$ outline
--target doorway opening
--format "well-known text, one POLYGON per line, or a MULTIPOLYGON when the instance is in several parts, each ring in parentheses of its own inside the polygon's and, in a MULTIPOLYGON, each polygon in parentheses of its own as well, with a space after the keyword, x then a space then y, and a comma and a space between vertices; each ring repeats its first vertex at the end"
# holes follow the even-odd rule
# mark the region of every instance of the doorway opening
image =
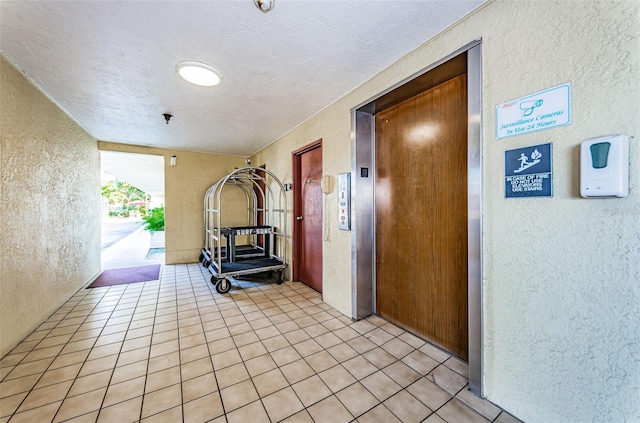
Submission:
POLYGON ((164 206, 165 202, 164 181, 164 156, 106 151, 100 151, 101 161, 101 260, 102 270, 133 267, 155 264, 164 264, 165 250, 164 225, 164 206))
MULTIPOLYGON (((435 196, 448 195, 447 190, 459 190, 464 194, 454 205, 462 218, 450 225, 460 243, 452 247, 464 249, 456 258, 465 271, 453 277, 460 293, 450 307, 457 308, 458 318, 452 323, 445 315, 431 315, 429 325, 457 325, 450 331, 467 338, 459 347, 467 354, 456 353, 468 360, 470 389, 481 396, 482 343, 481 280, 481 76, 481 40, 473 42, 352 110, 353 156, 352 206, 354 215, 352 235, 352 275, 353 293, 352 318, 359 319, 381 311, 379 295, 387 295, 385 307, 391 304, 419 324, 424 315, 422 311, 435 307, 427 297, 422 304, 413 297, 407 298, 408 304, 398 306, 392 289, 402 289, 388 284, 387 291, 381 290, 381 277, 393 280, 395 260, 404 254, 419 262, 432 260, 431 252, 438 253, 435 241, 426 238, 441 236, 439 227, 405 228, 403 235, 396 231, 403 222, 402 209, 386 216, 386 208, 395 206, 394 199, 408 197, 421 206, 405 213, 418 213, 405 220, 410 227, 415 219, 424 219, 429 224, 430 218, 449 219, 440 208, 428 209, 429 202, 436 202, 435 196), (448 122, 457 120, 462 114, 462 121, 457 123, 456 136, 459 141, 462 136, 455 159, 461 178, 443 177, 443 169, 413 178, 415 169, 421 172, 440 154, 433 135, 448 122), (461 87, 458 104, 444 112, 440 122, 425 122, 423 116, 432 117, 442 113, 440 94, 452 84, 461 87), (388 157, 397 151, 387 144, 396 142, 408 143, 406 154, 400 157, 388 157), (406 179, 389 178, 389 173, 405 167, 406 179), (423 104, 419 112, 401 110, 412 102, 423 104), (422 193, 420 185, 437 185, 441 191, 422 193), (395 123, 403 127, 385 129, 380 126, 395 123), (414 316, 401 308, 411 305, 414 316), (410 240, 421 243, 426 240, 428 245, 415 246, 410 240), (412 190, 416 192, 395 192, 399 188, 412 190), (391 168, 387 159, 397 161, 391 168), (412 155, 411 150, 427 149, 412 155), (402 184, 412 185, 398 188, 402 184), (419 139, 421 145, 414 144, 419 139)), ((439 290, 449 290, 449 282, 439 285, 438 274, 448 257, 440 255, 430 266, 422 267, 423 271, 433 273, 426 278, 425 286, 437 297, 439 290)), ((438 345, 443 345, 427 331, 415 330, 417 334, 438 345)), ((391 319, 406 327, 412 326, 402 319, 391 319)), ((411 280, 424 279, 421 274, 413 274, 411 280)), ((416 290, 410 283, 405 288, 416 290)))

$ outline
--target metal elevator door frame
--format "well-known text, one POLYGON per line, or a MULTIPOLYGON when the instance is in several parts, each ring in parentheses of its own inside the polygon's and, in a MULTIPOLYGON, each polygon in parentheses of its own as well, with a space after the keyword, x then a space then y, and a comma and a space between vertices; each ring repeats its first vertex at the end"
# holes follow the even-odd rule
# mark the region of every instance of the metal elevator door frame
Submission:
POLYGON ((352 128, 352 310, 352 318, 361 319, 376 312, 375 265, 375 137, 374 116, 376 112, 400 102, 454 75, 462 70, 467 73, 468 107, 468 139, 467 143, 468 189, 468 280, 469 388, 477 394, 483 397, 482 372, 483 365, 482 302, 482 148, 481 101, 482 80, 481 69, 481 40, 476 40, 397 84, 351 110, 352 128))

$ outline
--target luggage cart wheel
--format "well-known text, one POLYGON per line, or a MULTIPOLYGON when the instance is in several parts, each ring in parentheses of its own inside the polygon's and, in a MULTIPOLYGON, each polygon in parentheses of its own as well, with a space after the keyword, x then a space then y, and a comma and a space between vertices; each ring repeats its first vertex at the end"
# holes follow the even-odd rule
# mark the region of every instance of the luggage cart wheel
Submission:
POLYGON ((283 283, 284 281, 283 271, 281 270, 280 269, 277 273, 277 284, 279 285, 283 283))
POLYGON ((231 285, 229 281, 225 278, 218 280, 215 285, 217 293, 223 294, 229 292, 231 285))
POLYGON ((209 260, 205 259, 204 259, 202 263, 203 267, 208 268, 211 263, 209 260))
POLYGON ((201 262, 203 261, 205 257, 203 253, 200 253, 198 261, 201 262))

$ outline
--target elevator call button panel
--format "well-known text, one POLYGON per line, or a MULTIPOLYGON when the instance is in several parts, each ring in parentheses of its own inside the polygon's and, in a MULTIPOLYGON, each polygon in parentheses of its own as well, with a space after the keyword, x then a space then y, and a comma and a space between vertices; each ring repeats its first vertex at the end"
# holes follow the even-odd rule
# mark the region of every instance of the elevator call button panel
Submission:
POLYGON ((350 229, 350 211, 351 207, 350 184, 350 173, 338 174, 338 229, 349 231, 350 229))

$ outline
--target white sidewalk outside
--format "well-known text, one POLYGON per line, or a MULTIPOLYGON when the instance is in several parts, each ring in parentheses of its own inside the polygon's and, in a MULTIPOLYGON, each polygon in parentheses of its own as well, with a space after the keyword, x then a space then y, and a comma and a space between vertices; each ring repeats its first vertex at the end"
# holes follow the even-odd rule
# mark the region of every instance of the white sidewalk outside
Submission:
POLYGON ((156 264, 164 264, 164 253, 159 253, 151 254, 147 260, 146 256, 150 254, 151 239, 151 235, 149 231, 140 228, 120 240, 111 246, 102 251, 101 260, 102 270, 119 268, 123 268, 156 264))

